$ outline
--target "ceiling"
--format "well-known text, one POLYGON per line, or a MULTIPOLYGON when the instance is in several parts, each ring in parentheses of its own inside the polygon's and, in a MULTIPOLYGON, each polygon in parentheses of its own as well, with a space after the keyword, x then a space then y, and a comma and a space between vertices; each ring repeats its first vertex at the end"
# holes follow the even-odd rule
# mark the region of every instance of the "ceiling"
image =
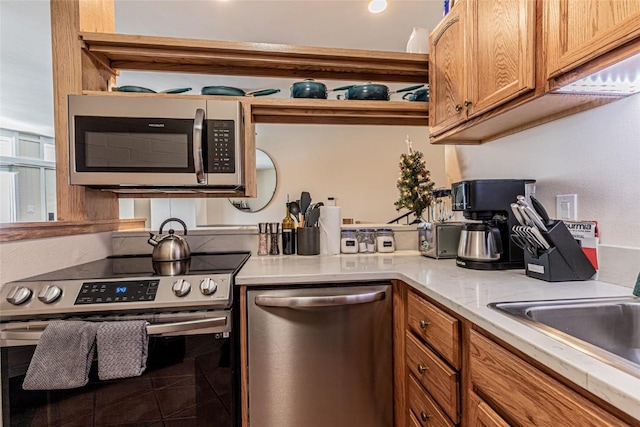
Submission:
MULTIPOLYGON (((442 0, 390 0, 387 10, 379 14, 368 13, 366 0, 181 0, 115 0, 115 32, 145 35, 270 43, 394 51, 404 51, 413 27, 433 28, 442 18, 442 0)), ((0 118, 2 127, 53 135, 52 88, 49 1, 44 0, 0 0, 0 118)), ((215 76, 123 71, 117 80, 117 85, 140 85, 159 91, 177 87, 193 87, 192 93, 198 93, 202 86, 223 84, 248 90, 278 87, 282 92, 274 96, 288 97, 292 79, 264 79, 228 76, 215 76)), ((329 88, 346 83, 360 82, 327 82, 329 88)), ((399 88, 404 85, 393 84, 391 88, 399 88)))

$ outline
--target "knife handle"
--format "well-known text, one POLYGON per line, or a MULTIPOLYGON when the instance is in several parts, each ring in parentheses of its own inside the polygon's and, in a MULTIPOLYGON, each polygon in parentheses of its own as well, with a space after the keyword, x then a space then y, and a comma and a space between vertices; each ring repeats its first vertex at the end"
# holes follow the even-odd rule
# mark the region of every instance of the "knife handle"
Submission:
POLYGON ((531 203, 533 208, 538 214, 541 218, 544 224, 548 226, 552 225, 553 221, 554 220, 551 220, 546 210, 540 201, 533 196, 530 196, 531 203))
POLYGON ((548 230, 546 226, 538 215, 532 208, 527 205, 522 207, 522 212, 523 210, 524 214, 528 216, 535 226, 536 227, 541 230, 546 232, 548 230))

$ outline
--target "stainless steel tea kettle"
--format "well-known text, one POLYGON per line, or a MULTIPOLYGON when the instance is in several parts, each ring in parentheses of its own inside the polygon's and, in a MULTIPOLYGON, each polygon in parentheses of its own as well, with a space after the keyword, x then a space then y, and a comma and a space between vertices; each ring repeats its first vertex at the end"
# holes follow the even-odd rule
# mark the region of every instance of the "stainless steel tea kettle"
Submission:
POLYGON ((183 237, 176 235, 174 229, 169 229, 168 234, 162 237, 163 226, 172 221, 176 221, 182 225, 184 229, 184 235, 187 236, 187 228, 185 223, 181 220, 177 218, 169 218, 161 224, 158 236, 151 233, 148 243, 154 247, 152 257, 152 262, 166 262, 181 261, 190 259, 191 253, 188 243, 183 237))

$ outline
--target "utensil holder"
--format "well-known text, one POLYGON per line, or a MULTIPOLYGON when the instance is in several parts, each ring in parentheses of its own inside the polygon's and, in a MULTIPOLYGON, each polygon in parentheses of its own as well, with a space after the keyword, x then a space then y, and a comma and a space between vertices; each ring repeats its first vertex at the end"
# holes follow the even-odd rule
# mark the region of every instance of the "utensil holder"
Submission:
POLYGON ((299 227, 297 230, 297 255, 318 255, 320 252, 320 231, 319 227, 299 227))
POLYGON ((551 282, 566 281, 577 281, 588 280, 594 275, 596 271, 578 243, 571 234, 562 221, 556 220, 552 225, 548 227, 548 232, 541 232, 551 247, 536 257, 525 251, 524 255, 525 261, 525 270, 527 276, 551 282))

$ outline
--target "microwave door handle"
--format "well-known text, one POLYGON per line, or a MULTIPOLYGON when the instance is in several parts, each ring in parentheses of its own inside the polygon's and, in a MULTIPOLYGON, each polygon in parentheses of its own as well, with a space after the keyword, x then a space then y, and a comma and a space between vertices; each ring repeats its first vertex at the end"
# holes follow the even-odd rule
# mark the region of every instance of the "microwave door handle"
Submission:
POLYGON ((204 172, 203 143, 203 129, 205 114, 204 109, 198 108, 195 113, 193 132, 193 157, 195 168, 196 179, 199 184, 207 184, 206 176, 204 172))

